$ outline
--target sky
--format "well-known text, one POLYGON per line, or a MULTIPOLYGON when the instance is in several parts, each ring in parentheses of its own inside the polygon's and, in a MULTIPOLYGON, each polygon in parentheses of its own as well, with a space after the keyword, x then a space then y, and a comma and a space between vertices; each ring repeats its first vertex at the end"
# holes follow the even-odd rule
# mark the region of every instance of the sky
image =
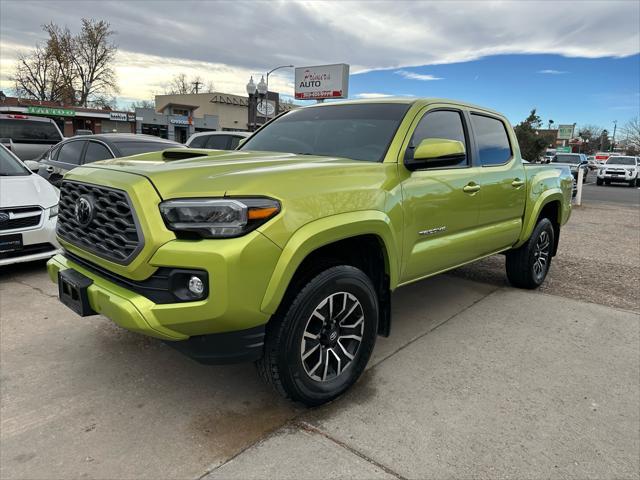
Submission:
MULTIPOLYGON (((115 67, 120 88, 117 101, 122 108, 133 100, 152 99, 177 72, 212 81, 219 92, 243 94, 250 75, 257 81, 263 72, 283 63, 304 66, 337 63, 350 64, 349 98, 372 98, 386 96, 436 96, 473 102, 505 113, 514 124, 520 122, 534 106, 545 122, 596 124, 610 129, 615 119, 621 124, 640 113, 640 1, 605 1, 393 1, 179 1, 133 0, 127 1, 50 1, 0 0, 0 89, 11 89, 10 75, 17 55, 45 39, 40 26, 51 21, 77 31, 82 17, 107 20, 116 32, 114 39, 119 48, 115 67)), ((293 96, 293 70, 283 68, 270 77, 270 87, 284 95, 293 96)))

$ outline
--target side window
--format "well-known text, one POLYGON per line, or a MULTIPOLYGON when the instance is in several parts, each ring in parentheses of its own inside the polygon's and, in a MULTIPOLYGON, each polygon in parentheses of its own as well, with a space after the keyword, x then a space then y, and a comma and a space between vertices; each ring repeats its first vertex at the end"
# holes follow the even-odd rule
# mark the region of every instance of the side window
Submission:
POLYGON ((512 156, 512 152, 506 128, 503 122, 494 118, 476 114, 472 114, 471 116, 474 133, 478 147, 479 153, 479 159, 482 166, 490 166, 501 165, 508 162, 512 156))
POLYGON ((229 135, 211 135, 208 140, 206 148, 211 149, 217 149, 226 150, 229 138, 229 135))
POLYGON ((231 136, 230 139, 229 149, 231 150, 235 150, 239 145, 240 141, 245 137, 235 136, 231 136))
POLYGON ((58 154, 57 161, 69 164, 78 165, 80 164, 81 154, 85 144, 86 144, 86 141, 69 141, 61 146, 58 154))
POLYGON ((208 139, 208 136, 198 136, 200 137, 195 137, 188 146, 190 147, 188 148, 206 148, 205 146, 208 139))
POLYGON ((85 155, 84 164, 85 164, 101 160, 113 158, 113 156, 109 150, 104 144, 97 142, 90 141, 86 150, 85 155))
MULTIPOLYGON (((467 143, 461 113, 457 111, 443 110, 437 110, 439 111, 429 112, 421 119, 414 132, 408 147, 406 154, 406 158, 412 158, 414 150, 423 140, 437 138, 460 141, 467 149, 467 143)), ((460 167, 468 165, 468 155, 459 163, 450 167, 460 167)))

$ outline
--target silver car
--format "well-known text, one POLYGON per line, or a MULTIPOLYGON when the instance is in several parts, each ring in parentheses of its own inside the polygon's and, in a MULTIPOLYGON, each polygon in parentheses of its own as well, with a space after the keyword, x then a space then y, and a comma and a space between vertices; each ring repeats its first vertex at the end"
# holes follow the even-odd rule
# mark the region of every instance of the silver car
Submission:
POLYGON ((54 145, 63 140, 63 136, 55 122, 52 119, 18 114, 0 114, 0 142, 20 159, 24 161, 37 159, 54 145))

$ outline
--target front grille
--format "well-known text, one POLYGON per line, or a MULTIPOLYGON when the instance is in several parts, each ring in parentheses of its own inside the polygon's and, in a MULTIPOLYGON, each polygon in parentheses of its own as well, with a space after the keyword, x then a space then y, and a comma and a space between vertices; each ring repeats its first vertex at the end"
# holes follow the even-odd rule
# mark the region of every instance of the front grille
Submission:
POLYGON ((26 228, 38 226, 40 224, 42 213, 42 209, 38 207, 15 207, 17 208, 1 209, 0 212, 8 215, 9 219, 4 215, 0 216, 0 231, 26 228))
POLYGON ((59 216, 57 226, 57 232, 60 237, 74 245, 108 260, 121 264, 128 264, 144 246, 143 237, 128 196, 124 191, 95 185, 63 180, 60 191, 59 216), (92 206, 92 214, 89 223, 83 226, 78 220, 76 209, 81 197, 85 198, 92 206))

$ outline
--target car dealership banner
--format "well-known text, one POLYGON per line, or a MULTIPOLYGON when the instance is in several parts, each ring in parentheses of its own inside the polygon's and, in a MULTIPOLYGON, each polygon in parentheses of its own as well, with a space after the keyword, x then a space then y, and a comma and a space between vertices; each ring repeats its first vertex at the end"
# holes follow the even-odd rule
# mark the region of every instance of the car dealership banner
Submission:
POLYGON ((575 124, 567 124, 565 125, 559 125, 558 128, 558 133, 557 138, 563 140, 568 140, 572 138, 574 134, 574 132, 575 124))
POLYGON ((303 99, 316 100, 334 98, 348 98, 349 65, 345 64, 327 65, 295 68, 295 99, 303 99))

